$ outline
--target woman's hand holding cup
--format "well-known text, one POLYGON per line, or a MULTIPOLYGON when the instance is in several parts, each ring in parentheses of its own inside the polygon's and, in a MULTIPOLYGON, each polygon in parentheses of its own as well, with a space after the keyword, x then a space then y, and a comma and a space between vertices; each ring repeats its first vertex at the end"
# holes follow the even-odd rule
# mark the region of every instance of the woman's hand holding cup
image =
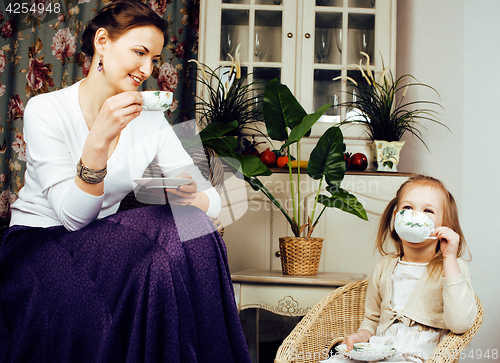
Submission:
POLYGON ((134 119, 139 116, 142 111, 142 105, 143 101, 141 93, 136 91, 128 91, 126 92, 120 93, 109 98, 105 101, 99 113, 91 126, 91 130, 95 128, 94 132, 98 135, 100 135, 109 143, 120 134, 121 131, 134 119))

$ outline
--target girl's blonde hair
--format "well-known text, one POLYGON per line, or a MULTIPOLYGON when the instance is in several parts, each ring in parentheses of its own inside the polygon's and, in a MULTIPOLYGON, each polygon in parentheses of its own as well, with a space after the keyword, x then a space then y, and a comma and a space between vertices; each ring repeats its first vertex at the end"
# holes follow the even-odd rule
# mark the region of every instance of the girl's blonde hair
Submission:
MULTIPOLYGON (((459 246, 457 253, 457 257, 461 257, 467 248, 466 241, 459 223, 459 218, 457 206, 454 198, 441 181, 429 176, 419 174, 415 174, 408 179, 398 190, 395 198, 390 201, 383 214, 380 223, 376 241, 376 249, 383 255, 393 255, 397 257, 403 257, 403 247, 402 242, 395 230, 393 221, 397 206, 407 191, 416 186, 428 186, 439 189, 442 192, 444 201, 443 222, 443 226, 448 227, 457 233, 460 237, 459 246), (386 239, 390 237, 397 251, 389 254, 386 249, 386 239)), ((441 273, 443 258, 439 242, 436 247, 436 255, 430 263, 428 268, 431 276, 441 273)))

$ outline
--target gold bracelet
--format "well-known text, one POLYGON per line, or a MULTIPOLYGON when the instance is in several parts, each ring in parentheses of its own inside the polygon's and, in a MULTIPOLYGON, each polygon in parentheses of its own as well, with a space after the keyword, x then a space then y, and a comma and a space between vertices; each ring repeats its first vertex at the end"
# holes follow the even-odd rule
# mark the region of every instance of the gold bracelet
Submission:
POLYGON ((83 181, 90 184, 96 184, 102 182, 107 174, 107 167, 100 170, 91 169, 83 165, 81 157, 77 165, 77 176, 83 181))

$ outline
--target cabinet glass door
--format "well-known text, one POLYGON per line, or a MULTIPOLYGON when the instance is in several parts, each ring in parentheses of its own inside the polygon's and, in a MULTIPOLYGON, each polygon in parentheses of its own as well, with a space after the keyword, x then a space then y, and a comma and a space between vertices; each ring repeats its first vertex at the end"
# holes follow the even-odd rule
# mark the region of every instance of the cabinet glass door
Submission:
POLYGON ((230 61, 232 56, 234 61, 236 54, 236 50, 239 49, 240 55, 240 60, 244 61, 248 59, 247 45, 249 41, 248 37, 249 29, 249 10, 245 9, 222 9, 221 14, 220 43, 220 61, 230 61))
POLYGON ((349 7, 358 8, 371 8, 371 9, 375 8, 376 2, 376 0, 349 0, 349 7))
MULTIPOLYGON (((341 75, 342 63, 342 54, 345 48, 345 33, 343 30, 343 19, 342 12, 340 12, 332 6, 331 8, 321 4, 322 7, 315 11, 314 18, 314 40, 312 57, 314 62, 313 75, 313 93, 312 91, 313 109, 309 113, 327 103, 331 103, 335 105, 327 111, 325 115, 332 116, 339 115, 339 109, 337 105, 341 102, 342 92, 338 82, 334 82, 331 80, 341 75)), ((326 4, 329 2, 317 0, 317 3, 326 4)))
POLYGON ((316 12, 315 17, 314 49, 315 63, 338 64, 342 64, 342 43, 343 39, 342 18, 342 13, 338 12, 331 12, 327 13, 323 12, 316 12))
POLYGON ((386 66, 390 66, 392 61, 391 42, 387 41, 391 36, 390 20, 386 16, 382 19, 380 14, 390 14, 391 2, 387 0, 304 0, 303 5, 304 22, 301 37, 302 59, 301 88, 312 90, 312 92, 301 92, 300 99, 307 112, 311 113, 326 103, 334 104, 314 127, 313 134, 320 134, 334 123, 344 120, 346 116, 346 110, 338 108, 339 103, 350 101, 356 96, 352 83, 346 80, 347 75, 359 82, 365 82, 360 71, 356 67, 361 61, 364 67, 366 63, 366 58, 363 53, 367 54, 370 58, 370 63, 374 71, 380 71, 382 67, 381 53, 386 66), (387 39, 381 43, 378 39, 387 39))
POLYGON ((369 55, 371 60, 371 64, 374 64, 374 51, 376 47, 375 40, 375 15, 371 14, 348 14, 348 35, 349 39, 348 60, 348 64, 359 64, 359 60, 363 60, 363 64, 366 59, 361 53, 365 53, 369 55))
POLYGON ((293 89, 295 80, 295 29, 297 4, 293 1, 273 0, 219 0, 209 4, 206 9, 210 25, 206 27, 206 48, 200 58, 212 68, 228 66, 231 58, 235 59, 237 48, 239 51, 241 65, 247 69, 247 82, 266 82, 274 78, 279 79, 293 89), (220 28, 211 26, 214 24, 220 24, 220 28), (218 47, 218 51, 214 52, 213 46, 218 47), (218 55, 215 59, 214 54, 218 55))

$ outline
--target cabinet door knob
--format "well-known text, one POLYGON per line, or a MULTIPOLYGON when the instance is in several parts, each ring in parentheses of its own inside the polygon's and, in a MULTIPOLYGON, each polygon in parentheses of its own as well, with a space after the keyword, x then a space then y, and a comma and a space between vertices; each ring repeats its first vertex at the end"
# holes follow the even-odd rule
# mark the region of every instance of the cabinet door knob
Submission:
POLYGON ((311 33, 306 33, 305 36, 306 39, 309 39, 311 35, 309 34, 311 33))
POLYGON ((288 34, 287 32, 287 37, 290 38, 294 37, 293 36, 293 33, 289 32, 288 34))
POLYGON ((281 252, 278 250, 275 254, 276 257, 280 257, 281 256, 281 252))

